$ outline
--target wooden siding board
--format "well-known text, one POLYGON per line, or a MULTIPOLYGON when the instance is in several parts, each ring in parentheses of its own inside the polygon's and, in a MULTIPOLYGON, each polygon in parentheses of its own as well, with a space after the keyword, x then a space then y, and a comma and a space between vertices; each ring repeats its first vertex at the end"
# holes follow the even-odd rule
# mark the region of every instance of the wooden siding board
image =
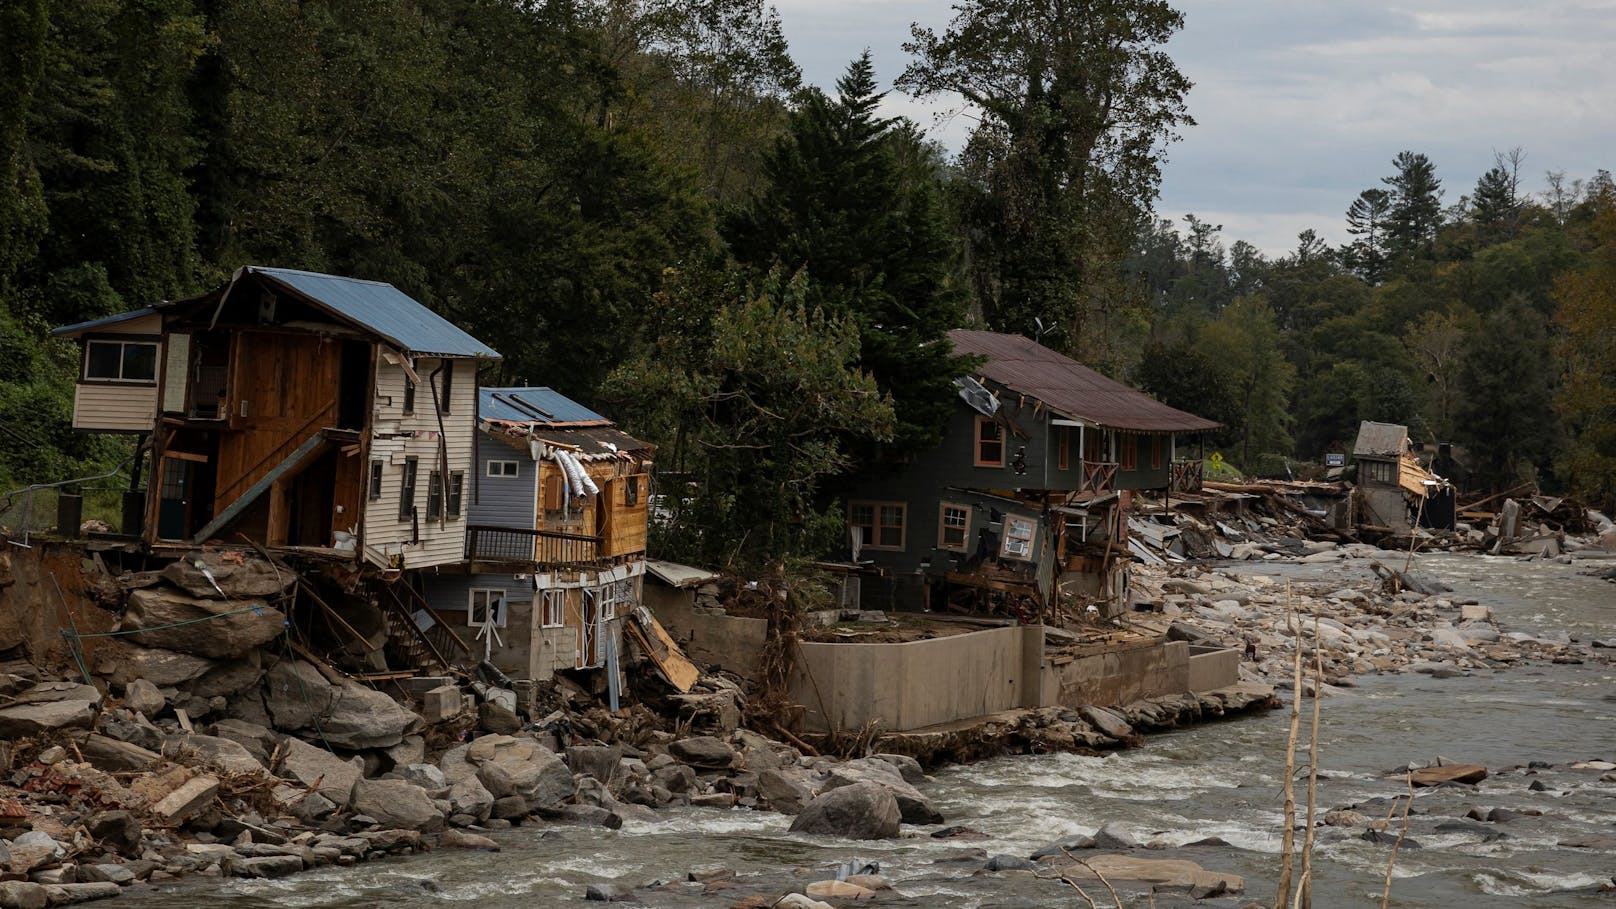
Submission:
POLYGON ((149 432, 153 429, 158 399, 158 386, 114 385, 81 383, 76 385, 72 426, 76 429, 101 432, 149 432))

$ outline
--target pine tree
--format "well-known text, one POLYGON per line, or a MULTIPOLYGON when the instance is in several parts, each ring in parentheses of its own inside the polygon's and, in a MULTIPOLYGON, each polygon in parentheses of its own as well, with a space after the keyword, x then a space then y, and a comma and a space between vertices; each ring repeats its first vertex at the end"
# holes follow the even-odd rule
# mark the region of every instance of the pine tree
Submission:
POLYGON ((1483 242, 1489 244, 1511 239, 1517 231, 1520 213, 1520 200, 1518 196, 1517 180, 1502 166, 1494 166, 1479 178, 1471 199, 1471 216, 1479 231, 1483 242))
POLYGON ((1390 210, 1386 223, 1386 245, 1392 260, 1429 257, 1442 218, 1441 199, 1443 192, 1433 164, 1424 154, 1404 150, 1393 159, 1397 173, 1382 180, 1392 191, 1390 210))
POLYGON ((738 260, 762 272, 777 265, 809 273, 812 305, 855 318, 861 342, 860 364, 893 399, 898 421, 892 448, 898 453, 935 444, 956 397, 951 380, 969 367, 944 344, 944 332, 963 321, 960 294, 951 286, 952 246, 932 153, 915 127, 875 115, 883 95, 877 88, 869 53, 863 53, 838 81, 836 99, 811 91, 764 163, 765 187, 749 204, 726 219, 723 232, 738 260))
POLYGON ((1346 250, 1349 266, 1369 283, 1378 284, 1384 278, 1387 264, 1386 239, 1386 222, 1391 209, 1392 197, 1388 191, 1376 188, 1364 190, 1354 201, 1346 212, 1347 232, 1357 238, 1346 250))

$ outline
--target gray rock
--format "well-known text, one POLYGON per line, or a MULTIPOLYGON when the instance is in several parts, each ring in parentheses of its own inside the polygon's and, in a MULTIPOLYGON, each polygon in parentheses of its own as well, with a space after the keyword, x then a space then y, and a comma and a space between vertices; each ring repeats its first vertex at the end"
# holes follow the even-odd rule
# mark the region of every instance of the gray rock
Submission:
POLYGON ((125 688, 124 700, 130 708, 148 717, 155 717, 167 706, 166 701, 156 685, 144 678, 132 680, 125 688))
POLYGON ((573 746, 566 749, 566 760, 571 771, 576 774, 586 774, 605 784, 610 784, 615 776, 622 758, 622 751, 621 747, 596 746, 573 746))
POLYGON ((509 735, 518 732, 521 727, 520 720, 512 710, 494 701, 485 701, 478 705, 478 721, 481 728, 491 733, 509 735))
POLYGON ((903 779, 897 765, 873 758, 867 758, 848 762, 832 767, 826 779, 825 789, 829 790, 864 782, 873 783, 889 790, 898 802, 902 821, 915 824, 943 824, 944 817, 931 801, 903 779))
POLYGON ((90 728, 95 716, 95 703, 87 700, 65 700, 15 704, 0 710, 0 739, 14 739, 32 736, 65 728, 90 728))
POLYGON ((38 846, 50 849, 53 857, 60 858, 66 855, 67 847, 43 831, 32 830, 18 836, 10 842, 13 847, 21 847, 38 846))
POLYGON ((125 856, 136 856, 141 846, 142 826, 132 813, 126 810, 113 810, 99 813, 91 817, 86 824, 86 828, 90 835, 102 844, 125 856))
POLYGON ((429 832, 433 832, 444 828, 444 818, 425 791, 411 783, 399 780, 361 780, 354 786, 353 805, 355 811, 372 817, 382 827, 429 832))
POLYGON ((115 708, 103 713, 99 722, 100 731, 110 738, 138 746, 149 751, 160 753, 165 738, 164 733, 147 720, 144 716, 125 709, 115 708))
POLYGON ((283 737, 267 727, 241 719, 227 718, 213 724, 211 732, 215 736, 233 741, 245 748, 251 755, 262 763, 267 763, 276 746, 283 737))
POLYGON ((917 786, 929 780, 918 761, 913 757, 906 755, 886 753, 871 754, 872 758, 894 765, 899 771, 901 776, 905 782, 917 786))
POLYGON ((896 799, 888 789, 874 783, 860 782, 838 788, 820 795, 807 804, 794 820, 790 832, 831 835, 857 839, 872 839, 896 837, 900 831, 901 813, 896 799))
POLYGON ((591 884, 586 887, 585 896, 585 901, 600 901, 604 902, 619 901, 625 901, 631 897, 631 889, 611 884, 591 884))
POLYGON ((304 871, 304 861, 296 855, 266 855, 254 857, 237 859, 230 862, 230 873, 235 877, 263 878, 280 877, 304 871))
POLYGON ((39 884, 19 881, 0 881, 0 907, 7 909, 44 909, 50 903, 45 887, 39 884))
POLYGON ((105 677, 114 685, 126 687, 138 679, 143 679, 160 688, 170 687, 199 678, 216 665, 212 660, 199 656, 156 647, 146 647, 128 641, 113 639, 102 643, 97 649, 92 662, 96 674, 105 677))
POLYGON ((277 730, 294 731, 312 727, 315 719, 328 713, 334 696, 332 686, 314 666, 300 661, 282 661, 269 669, 265 678, 265 705, 277 730))
POLYGON ((438 845, 442 848, 459 848, 497 852, 502 849, 497 842, 487 837, 458 830, 450 829, 443 834, 438 845))
POLYGON ((576 791, 576 784, 571 772, 560 758, 547 752, 538 751, 526 762, 507 765, 515 794, 521 796, 532 808, 545 808, 557 805, 572 798, 576 791))
POLYGON ((803 781, 785 771, 770 769, 757 773, 757 786, 759 794, 771 809, 786 814, 797 814, 813 797, 811 790, 803 781))
POLYGON ((158 753, 136 745, 91 732, 78 741, 79 749, 85 760, 98 769, 110 772, 121 772, 146 770, 162 757, 158 753))
POLYGON ((735 765, 738 755, 732 747, 722 740, 712 736, 695 736, 673 742, 669 747, 670 754, 682 761, 693 766, 711 769, 726 769, 735 765))
POLYGON ((992 872, 1031 870, 1035 867, 1032 862, 1018 856, 1001 854, 991 856, 984 866, 984 870, 992 872))
POLYGON ((128 867, 118 864, 80 864, 77 869, 78 877, 81 882, 104 882, 123 886, 133 883, 136 879, 136 875, 128 867))
POLYGON ((1139 846, 1139 842, 1131 833, 1116 822, 1109 822, 1101 827, 1095 834, 1093 838, 1093 847, 1097 849, 1115 850, 1120 849, 1132 849, 1139 846))
POLYGON ((417 763, 398 768, 395 772, 402 780, 412 783, 430 793, 442 792, 449 789, 449 783, 441 770, 433 764, 417 763))
POLYGON ((1130 738, 1135 735, 1134 730, 1121 715, 1107 708, 1091 705, 1085 705, 1078 710, 1084 720, 1111 738, 1122 740, 1130 738))
POLYGON ((118 897, 122 893, 118 884, 103 883, 64 883, 45 886, 50 906, 55 907, 118 897))
POLYGON ((421 718, 385 694, 356 684, 346 684, 334 691, 330 711, 320 719, 320 729, 325 739, 337 747, 355 750, 390 747, 401 743, 405 735, 417 731, 422 723, 421 718))
POLYGON ((468 777, 450 787, 448 797, 453 813, 469 815, 479 822, 485 821, 490 818, 495 798, 477 777, 468 777))
POLYGON ((329 752, 294 738, 286 738, 284 745, 284 755, 279 772, 281 776, 295 781, 306 787, 314 787, 316 791, 340 806, 348 806, 355 783, 362 777, 362 767, 355 762, 346 761, 329 752))
POLYGON ((241 658, 219 663, 188 686, 193 695, 200 698, 231 697, 247 690, 258 684, 265 674, 262 664, 261 650, 251 650, 241 658))
MULTIPOLYGON (((397 745, 384 749, 385 757, 395 766, 399 766, 425 762, 425 741, 423 736, 416 734, 408 735, 397 745)), ((445 771, 445 775, 451 783, 457 781, 445 771)))
POLYGON ((239 657, 279 636, 287 623, 284 615, 261 600, 199 599, 169 588, 153 587, 131 591, 120 627, 123 631, 139 630, 141 634, 133 635, 141 645, 159 647, 214 659, 239 657))
POLYGON ((240 744, 230 739, 196 734, 179 734, 168 736, 164 745, 164 755, 172 758, 190 752, 203 763, 233 773, 268 772, 261 762, 240 744))
POLYGON ((289 569, 280 568, 260 558, 248 558, 236 562, 237 554, 231 554, 227 559, 224 552, 196 551, 166 566, 160 575, 163 580, 198 598, 256 598, 273 596, 282 592, 296 582, 297 575, 289 569))
POLYGON ((490 762, 477 767, 471 779, 475 779, 496 799, 505 798, 516 794, 516 788, 511 769, 505 764, 490 762))
POLYGON ((523 798, 517 795, 497 798, 491 808, 490 817, 494 819, 507 820, 521 819, 531 813, 531 809, 523 798))

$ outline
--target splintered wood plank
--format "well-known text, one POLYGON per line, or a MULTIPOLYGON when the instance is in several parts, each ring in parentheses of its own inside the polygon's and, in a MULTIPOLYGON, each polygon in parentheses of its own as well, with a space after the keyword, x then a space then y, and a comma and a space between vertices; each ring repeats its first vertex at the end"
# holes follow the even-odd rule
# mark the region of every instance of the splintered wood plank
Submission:
POLYGON ((642 607, 630 611, 627 627, 664 678, 680 693, 688 693, 700 677, 700 671, 685 655, 658 620, 646 609, 642 607))

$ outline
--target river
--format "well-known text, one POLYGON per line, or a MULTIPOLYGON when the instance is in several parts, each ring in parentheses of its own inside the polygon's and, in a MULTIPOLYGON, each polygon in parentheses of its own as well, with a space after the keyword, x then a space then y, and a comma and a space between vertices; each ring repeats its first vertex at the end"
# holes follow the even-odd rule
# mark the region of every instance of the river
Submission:
MULTIPOLYGON (((976 875, 981 853, 1024 855, 1044 844, 1118 821, 1144 841, 1179 846, 1215 836, 1228 845, 1191 846, 1171 852, 1247 878, 1247 895, 1200 904, 1237 906, 1248 900, 1272 901, 1282 827, 1280 794, 1287 715, 1277 712, 1152 736, 1143 747, 1102 757, 1067 755, 1009 757, 943 771, 926 787, 950 821, 989 835, 979 842, 939 841, 922 836, 878 843, 788 837, 788 817, 763 812, 685 809, 618 831, 563 827, 505 831, 500 855, 449 851, 265 881, 196 882, 126 896, 125 903, 172 909, 201 909, 226 899, 232 907, 326 907, 406 909, 460 903, 487 909, 527 909, 580 903, 589 883, 681 881, 690 870, 726 868, 787 884, 824 878, 826 869, 851 857, 877 862, 903 898, 888 894, 877 905, 1010 909, 1084 905, 1074 892, 1024 874, 976 875)), ((1599 772, 1569 769, 1573 761, 1616 758, 1616 670, 1607 664, 1529 666, 1447 679, 1412 674, 1373 676, 1323 704, 1319 811, 1367 802, 1364 813, 1382 817, 1402 788, 1386 771, 1437 757, 1487 765, 1494 773, 1475 789, 1424 790, 1416 800, 1408 836, 1419 844, 1398 852, 1391 905, 1402 907, 1610 907, 1613 898, 1592 893, 1616 872, 1616 851, 1556 845, 1568 839, 1616 836, 1616 784, 1599 782, 1599 772), (1434 829, 1473 808, 1542 811, 1542 815, 1448 831, 1434 829)), ((1433 555, 1420 560, 1465 595, 1490 605, 1505 630, 1609 637, 1616 629, 1616 586, 1580 574, 1574 566, 1469 555, 1433 555)), ((1316 907, 1379 906, 1390 848, 1358 838, 1363 828, 1323 828, 1315 857, 1316 907)), ((736 894, 704 893, 699 885, 679 885, 617 905, 669 907, 728 907, 736 894)), ((1264 563, 1235 570, 1301 577, 1341 569, 1264 563)), ((1175 905, 1186 898, 1162 895, 1155 905, 1175 905)), ((1126 905, 1145 906, 1146 897, 1125 898, 1126 905)))

